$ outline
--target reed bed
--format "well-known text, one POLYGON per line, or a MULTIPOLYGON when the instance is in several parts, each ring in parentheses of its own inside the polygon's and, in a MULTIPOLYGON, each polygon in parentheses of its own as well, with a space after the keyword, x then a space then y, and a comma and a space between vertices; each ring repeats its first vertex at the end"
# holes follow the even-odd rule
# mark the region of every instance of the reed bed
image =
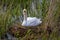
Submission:
POLYGON ((41 0, 0 0, 0 38, 5 35, 5 33, 9 30, 10 26, 12 29, 15 27, 11 26, 14 24, 14 26, 17 24, 17 28, 23 27, 22 28, 24 30, 21 31, 21 30, 17 30, 16 34, 14 31, 16 39, 19 40, 60 40, 60 36, 57 35, 60 33, 58 29, 56 28, 55 27, 51 34, 46 33, 49 31, 43 32, 45 31, 41 28, 43 27, 40 27, 42 24, 36 27, 35 29, 35 27, 29 28, 31 27, 24 27, 21 26, 21 22, 17 22, 15 21, 21 19, 20 16, 22 15, 22 11, 25 7, 28 11, 28 16, 30 16, 34 17, 35 16, 39 18, 43 18, 41 19, 44 20, 44 17, 48 14, 46 14, 48 11, 50 0, 42 0, 42 2, 38 2, 41 0), (20 35, 19 32, 22 32, 22 31, 26 33, 25 34, 21 33, 22 34, 24 34, 21 36, 23 37, 19 36, 20 35), (32 11, 31 5, 32 5, 33 2, 35 7, 32 11), (25 30, 26 28, 26 31, 23 31, 25 30))

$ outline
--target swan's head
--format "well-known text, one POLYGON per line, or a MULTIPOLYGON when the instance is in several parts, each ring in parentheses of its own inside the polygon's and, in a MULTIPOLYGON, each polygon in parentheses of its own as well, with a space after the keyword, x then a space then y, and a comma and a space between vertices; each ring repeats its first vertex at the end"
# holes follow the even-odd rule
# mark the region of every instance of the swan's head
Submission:
POLYGON ((27 10, 25 9, 23 9, 23 15, 26 15, 27 14, 27 10))

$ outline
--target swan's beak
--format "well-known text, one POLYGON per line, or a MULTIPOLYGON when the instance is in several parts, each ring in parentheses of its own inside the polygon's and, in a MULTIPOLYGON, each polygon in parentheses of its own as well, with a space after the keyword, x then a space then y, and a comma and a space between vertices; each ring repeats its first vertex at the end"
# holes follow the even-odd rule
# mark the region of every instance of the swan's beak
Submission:
POLYGON ((23 15, 26 15, 27 14, 27 10, 25 8, 23 11, 23 15))

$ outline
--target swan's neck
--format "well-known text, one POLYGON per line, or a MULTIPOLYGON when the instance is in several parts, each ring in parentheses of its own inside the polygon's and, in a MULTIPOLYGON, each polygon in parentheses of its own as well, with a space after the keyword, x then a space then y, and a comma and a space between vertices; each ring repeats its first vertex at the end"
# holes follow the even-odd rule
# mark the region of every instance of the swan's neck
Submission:
POLYGON ((24 21, 27 21, 27 14, 25 14, 24 17, 24 21))

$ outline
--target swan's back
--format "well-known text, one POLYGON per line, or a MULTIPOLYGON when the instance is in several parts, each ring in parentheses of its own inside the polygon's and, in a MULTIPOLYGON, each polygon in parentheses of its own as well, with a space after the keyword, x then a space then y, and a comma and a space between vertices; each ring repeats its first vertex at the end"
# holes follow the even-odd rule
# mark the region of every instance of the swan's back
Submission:
POLYGON ((34 17, 27 17, 27 20, 36 20, 38 18, 34 17))

